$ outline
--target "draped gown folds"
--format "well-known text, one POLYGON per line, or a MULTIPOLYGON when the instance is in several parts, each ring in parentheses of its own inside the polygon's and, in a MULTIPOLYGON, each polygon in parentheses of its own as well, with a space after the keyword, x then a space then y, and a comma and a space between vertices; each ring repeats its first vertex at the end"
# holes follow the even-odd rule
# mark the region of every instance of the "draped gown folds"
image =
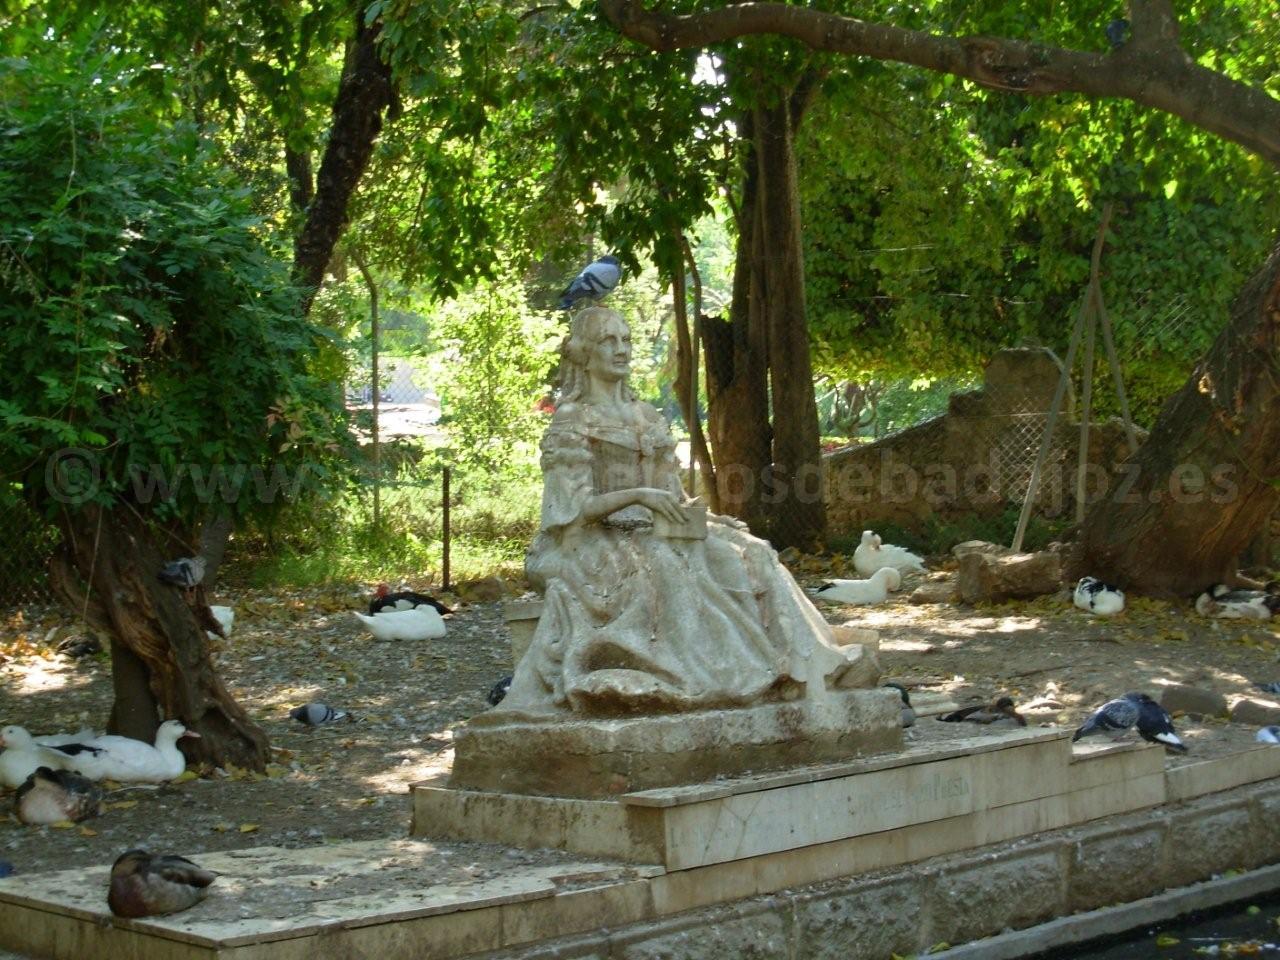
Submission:
POLYGON ((640 487, 665 489, 682 498, 671 431, 659 412, 646 404, 631 402, 624 418, 607 418, 589 403, 567 403, 558 410, 542 441, 543 495, 540 530, 526 558, 529 577, 545 594, 544 612, 500 710, 504 712, 597 715, 679 711, 746 705, 811 695, 818 689, 849 685, 861 649, 843 650, 832 643, 830 629, 770 548, 733 518, 709 516, 704 539, 698 532, 658 533, 650 510, 634 504, 595 522, 582 522, 583 507, 592 495, 640 487))

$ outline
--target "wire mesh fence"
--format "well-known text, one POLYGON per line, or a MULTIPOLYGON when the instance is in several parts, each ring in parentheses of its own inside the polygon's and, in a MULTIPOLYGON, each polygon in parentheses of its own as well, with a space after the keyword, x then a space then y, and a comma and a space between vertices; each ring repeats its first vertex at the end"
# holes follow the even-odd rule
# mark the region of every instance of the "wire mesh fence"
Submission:
POLYGON ((40 516, 22 501, 12 501, 0 508, 0 608, 47 604, 53 602, 54 598, 48 579, 48 565, 59 545, 60 536, 56 527, 40 516))

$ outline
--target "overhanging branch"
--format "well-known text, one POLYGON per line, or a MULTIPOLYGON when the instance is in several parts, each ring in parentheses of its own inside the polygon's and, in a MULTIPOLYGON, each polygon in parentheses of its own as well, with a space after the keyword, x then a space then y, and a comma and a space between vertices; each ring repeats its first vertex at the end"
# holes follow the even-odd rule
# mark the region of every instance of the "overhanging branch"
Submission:
POLYGON ((1032 96, 1066 92, 1125 99, 1169 113, 1240 145, 1280 168, 1280 102, 1262 91, 1195 64, 1177 45, 1177 23, 1168 0, 1131 0, 1131 15, 1135 17, 1133 42, 1106 52, 1080 51, 991 36, 954 37, 921 32, 776 2, 749 2, 681 17, 646 9, 639 0, 600 0, 602 12, 627 38, 658 51, 705 47, 752 35, 788 36, 818 50, 899 62, 970 79, 988 87, 1032 96))

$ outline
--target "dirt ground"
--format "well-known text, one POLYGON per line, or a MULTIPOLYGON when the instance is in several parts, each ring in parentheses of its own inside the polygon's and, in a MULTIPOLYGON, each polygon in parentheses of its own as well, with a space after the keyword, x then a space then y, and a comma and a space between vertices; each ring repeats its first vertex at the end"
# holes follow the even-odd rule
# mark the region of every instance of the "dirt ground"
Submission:
MULTIPOLYGON (((271 737, 275 759, 268 777, 239 771, 204 771, 207 776, 152 789, 132 788, 110 795, 104 815, 73 827, 26 827, 9 815, 0 820, 0 856, 22 873, 106 863, 131 846, 188 854, 265 845, 299 846, 406 835, 408 825, 407 785, 449 769, 454 726, 486 708, 485 693, 508 671, 508 639, 497 602, 462 605, 443 640, 385 644, 371 639, 347 611, 364 607, 368 591, 346 587, 293 593, 230 592, 212 598, 236 609, 235 629, 216 657, 231 690, 271 737), (306 729, 287 718, 288 708, 315 699, 353 712, 356 721, 306 729)), ((1233 700, 1253 692, 1252 681, 1280 680, 1280 634, 1270 625, 1201 620, 1190 608, 1136 599, 1122 615, 1102 620, 1074 610, 1065 594, 986 609, 939 604, 911 605, 910 582, 886 604, 870 608, 827 606, 823 611, 833 623, 851 622, 881 631, 884 677, 965 703, 1006 693, 1016 698, 1034 724, 1075 726, 1096 704, 1129 690, 1145 690, 1158 697, 1162 683, 1178 682, 1214 688, 1233 700)), ((59 611, 23 611, 0 621, 0 722, 22 725, 33 733, 70 732, 104 720, 110 708, 110 667, 104 655, 75 660, 52 653, 51 644, 76 625, 59 611)), ((1221 721, 1177 720, 1193 759, 1252 743, 1255 730, 1221 721)), ((797 575, 809 587, 819 580, 801 563, 797 575)))

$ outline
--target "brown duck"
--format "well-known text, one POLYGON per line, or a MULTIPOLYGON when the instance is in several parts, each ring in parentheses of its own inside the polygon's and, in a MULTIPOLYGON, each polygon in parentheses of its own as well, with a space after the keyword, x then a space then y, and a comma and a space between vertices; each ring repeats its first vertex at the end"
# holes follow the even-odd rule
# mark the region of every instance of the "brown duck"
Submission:
POLYGON ((1011 697, 1004 696, 991 703, 963 708, 940 717, 940 720, 950 722, 970 722, 984 724, 990 724, 1004 720, 1011 720, 1024 727, 1027 725, 1026 719, 1019 714, 1011 697))
POLYGON ((41 765, 15 791, 14 808, 18 819, 27 824, 49 824, 67 821, 76 822, 98 815, 103 792, 99 786, 86 778, 68 770, 57 770, 41 765))
POLYGON ((112 866, 108 902, 111 912, 120 917, 140 917, 172 913, 187 909, 206 897, 210 885, 219 874, 200 867, 187 859, 173 855, 153 855, 142 849, 133 849, 122 854, 112 866))

